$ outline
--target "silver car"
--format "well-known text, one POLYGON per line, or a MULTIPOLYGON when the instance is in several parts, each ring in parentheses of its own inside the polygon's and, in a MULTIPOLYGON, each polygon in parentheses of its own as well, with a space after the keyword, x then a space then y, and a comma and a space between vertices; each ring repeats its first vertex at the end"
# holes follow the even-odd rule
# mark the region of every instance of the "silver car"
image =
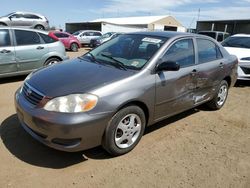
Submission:
POLYGON ((37 29, 44 30, 48 30, 49 28, 49 23, 48 19, 44 16, 39 14, 34 13, 22 12, 14 12, 7 15, 6 16, 0 17, 0 26, 8 26, 23 27, 37 29))
POLYGON ((6 27, 4 28, 0 28, 0 78, 3 77, 26 74, 34 70, 43 66, 52 64, 62 60, 66 60, 67 58, 64 45, 60 42, 50 37, 47 32, 36 30, 27 29, 19 28, 12 28, 6 27))
POLYGON ((92 38, 93 39, 97 38, 103 35, 102 34, 100 31, 92 30, 80 30, 82 31, 78 31, 72 34, 80 41, 81 44, 85 45, 85 44, 89 45, 92 38))

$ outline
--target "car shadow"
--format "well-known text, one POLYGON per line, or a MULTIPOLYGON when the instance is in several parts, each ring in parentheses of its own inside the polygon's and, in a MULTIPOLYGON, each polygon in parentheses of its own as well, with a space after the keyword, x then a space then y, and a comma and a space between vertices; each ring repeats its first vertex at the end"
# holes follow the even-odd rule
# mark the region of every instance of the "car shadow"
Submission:
POLYGON ((4 84, 13 82, 17 82, 25 80, 25 79, 27 75, 24 75, 20 76, 15 76, 11 77, 1 78, 0 83, 0 84, 4 84))
MULTIPOLYGON (((0 136, 3 143, 10 153, 19 159, 31 165, 47 168, 60 169, 80 163, 87 161, 88 159, 99 160, 103 160, 112 158, 101 146, 91 149, 80 152, 72 152, 74 153, 60 151, 50 148, 40 143, 34 139, 21 127, 18 119, 16 114, 14 114, 9 117, 3 121, 0 127, 0 136)), ((145 133, 146 135, 152 132, 188 116, 200 111, 196 109, 192 109, 167 119, 159 122, 151 126, 146 128, 145 133)))
POLYGON ((76 152, 72 153, 60 151, 50 148, 40 143, 34 139, 21 127, 18 119, 16 114, 9 117, 3 121, 0 127, 0 136, 4 145, 9 151, 11 153, 16 157, 21 160, 29 164, 41 167, 59 169, 74 165, 88 160, 88 158, 97 159, 97 160, 110 158, 111 156, 106 153, 106 151, 99 147, 81 152, 76 152))
POLYGON ((250 81, 246 80, 237 80, 236 85, 235 83, 234 87, 238 87, 242 88, 245 87, 249 87, 250 85, 250 81))

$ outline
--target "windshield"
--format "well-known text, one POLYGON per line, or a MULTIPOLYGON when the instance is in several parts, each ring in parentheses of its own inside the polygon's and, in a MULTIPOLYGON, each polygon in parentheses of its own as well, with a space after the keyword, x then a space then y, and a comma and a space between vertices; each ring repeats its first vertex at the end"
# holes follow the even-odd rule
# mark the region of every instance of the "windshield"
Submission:
POLYGON ((110 33, 105 33, 105 34, 99 37, 99 39, 103 39, 108 38, 114 33, 108 32, 110 33))
POLYGON ((238 37, 234 36, 236 37, 230 37, 223 41, 222 44, 225 47, 231 47, 242 48, 246 48, 250 49, 250 37, 238 37))
POLYGON ((10 13, 2 17, 8 17, 16 12, 11 12, 13 13, 10 13))
POLYGON ((76 31, 78 32, 74 32, 72 35, 76 36, 80 34, 82 32, 80 31, 76 31))
POLYGON ((169 38, 164 37, 135 34, 127 34, 125 35, 121 35, 111 40, 96 48, 89 53, 83 56, 84 58, 88 58, 91 60, 95 59, 98 63, 110 63, 110 62, 118 64, 118 63, 127 69, 140 70, 151 58, 158 50, 169 38))

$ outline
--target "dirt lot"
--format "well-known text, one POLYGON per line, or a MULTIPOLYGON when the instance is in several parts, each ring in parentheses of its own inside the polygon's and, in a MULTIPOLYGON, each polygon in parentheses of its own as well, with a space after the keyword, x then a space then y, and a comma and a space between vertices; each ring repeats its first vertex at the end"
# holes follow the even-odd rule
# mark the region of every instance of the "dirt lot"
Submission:
MULTIPOLYGON (((237 86, 230 90, 228 101, 220 111, 207 111, 203 106, 197 109, 191 110, 149 127, 139 144, 133 151, 126 155, 120 157, 112 158, 100 147, 77 153, 66 153, 57 151, 44 146, 33 139, 20 127, 15 111, 13 101, 13 96, 16 89, 21 85, 22 81, 25 77, 15 77, 17 78, 1 79, 0 85, 0 187, 89 187, 164 187, 226 187, 245 188, 250 187, 250 121, 249 117, 250 111, 250 83, 242 82, 237 86)), ((77 53, 69 53, 71 57, 77 56, 77 53)))

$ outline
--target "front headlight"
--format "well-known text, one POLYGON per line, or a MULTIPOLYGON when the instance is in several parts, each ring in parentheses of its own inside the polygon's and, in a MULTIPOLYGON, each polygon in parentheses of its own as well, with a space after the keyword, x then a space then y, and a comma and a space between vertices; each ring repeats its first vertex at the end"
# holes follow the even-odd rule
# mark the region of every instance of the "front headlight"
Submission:
POLYGON ((90 111, 92 109, 96 106, 98 99, 98 97, 94 95, 90 94, 71 94, 71 95, 59 97, 52 99, 46 103, 46 104, 44 107, 45 110, 50 111, 60 112, 69 113, 74 113, 90 111))

